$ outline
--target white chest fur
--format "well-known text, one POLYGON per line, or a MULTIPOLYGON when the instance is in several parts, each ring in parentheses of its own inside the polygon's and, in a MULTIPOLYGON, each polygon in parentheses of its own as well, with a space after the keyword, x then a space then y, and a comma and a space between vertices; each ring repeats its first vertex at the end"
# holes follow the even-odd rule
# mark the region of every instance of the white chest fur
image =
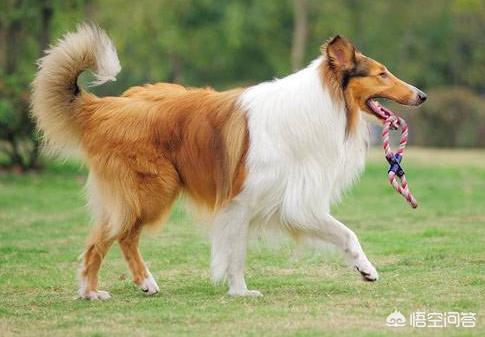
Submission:
POLYGON ((252 213, 259 218, 268 220, 276 215, 285 223, 302 223, 321 213, 328 213, 331 203, 339 199, 342 191, 352 183, 363 169, 368 139, 368 129, 365 121, 361 119, 354 135, 346 137, 345 132, 346 119, 343 105, 334 103, 322 82, 318 67, 322 59, 318 59, 301 71, 282 79, 264 83, 248 89, 241 97, 241 103, 248 113, 248 125, 250 137, 250 144, 247 162, 248 174, 244 189, 240 196, 252 209, 252 213))

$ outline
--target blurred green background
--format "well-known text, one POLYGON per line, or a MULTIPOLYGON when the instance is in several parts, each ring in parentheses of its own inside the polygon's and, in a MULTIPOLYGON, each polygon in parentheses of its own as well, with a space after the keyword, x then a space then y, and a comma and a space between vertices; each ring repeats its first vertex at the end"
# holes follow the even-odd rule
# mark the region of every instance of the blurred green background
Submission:
POLYGON ((304 66, 319 55, 319 46, 331 36, 338 33, 347 36, 367 55, 382 62, 401 78, 428 92, 430 100, 418 113, 404 112, 411 125, 411 143, 415 145, 457 147, 485 147, 485 0, 372 1, 362 0, 323 1, 319 0, 145 0, 136 1, 114 0, 1 0, 0 5, 0 162, 3 167, 23 171, 40 166, 38 158, 39 146, 29 114, 30 83, 36 69, 35 63, 47 46, 82 21, 92 20, 107 30, 116 44, 123 69, 117 81, 95 89, 98 95, 117 95, 130 86, 148 82, 169 81, 191 86, 211 86, 217 89, 249 85, 285 75, 304 66))
POLYGON ((395 336, 484 336, 485 298, 485 150, 448 149, 459 147, 485 147, 485 0, 137 0, 0 0, 0 336, 242 336, 395 336), (35 62, 50 44, 84 20, 92 20, 105 29, 115 42, 123 68, 116 81, 92 89, 97 95, 118 95, 130 86, 159 81, 177 82, 189 86, 211 86, 217 89, 249 85, 287 75, 318 57, 320 45, 337 32, 351 39, 361 51, 387 65, 398 77, 428 92, 429 100, 419 109, 396 108, 409 121, 412 145, 447 149, 411 148, 406 154, 406 167, 410 184, 421 206, 414 212, 386 182, 386 168, 381 149, 373 149, 362 181, 333 212, 359 235, 365 249, 381 273, 381 280, 374 284, 362 283, 353 271, 342 267, 340 260, 320 254, 293 255, 292 246, 270 249, 254 247, 248 257, 248 283, 266 294, 261 300, 225 297, 226 287, 209 284, 209 244, 200 239, 201 231, 178 203, 164 231, 142 240, 142 251, 162 289, 158 297, 146 298, 133 286, 118 247, 110 251, 101 275, 101 288, 111 291, 115 298, 105 304, 73 300, 76 290, 75 272, 90 222, 80 194, 88 172, 76 162, 61 163, 40 158, 39 141, 29 115, 30 85, 36 70, 35 62), (385 317, 396 309, 408 314, 415 311, 440 312, 454 311, 478 313, 476 329, 415 329, 408 327, 398 331, 385 326, 385 317), (46 168, 39 174, 34 170, 46 168))

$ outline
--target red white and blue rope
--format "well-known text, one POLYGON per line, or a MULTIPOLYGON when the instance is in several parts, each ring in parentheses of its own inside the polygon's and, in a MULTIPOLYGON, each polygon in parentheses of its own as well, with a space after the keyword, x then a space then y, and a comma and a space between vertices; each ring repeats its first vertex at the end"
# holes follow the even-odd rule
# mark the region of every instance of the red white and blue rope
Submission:
MULTIPOLYGON (((400 168, 399 162, 403 155, 408 139, 408 126, 404 119, 396 115, 391 111, 382 106, 378 107, 383 111, 385 118, 382 134, 383 144, 386 158, 390 163, 394 162, 395 158, 399 158, 397 164, 400 168), (401 136, 398 149, 395 153, 391 151, 390 144, 390 130, 396 130, 400 128, 401 130, 401 136)), ((398 175, 395 170, 389 170, 388 175, 389 181, 396 191, 404 197, 413 208, 418 207, 417 202, 409 188, 407 180, 403 171, 398 175), (399 183, 397 178, 401 181, 399 183)))

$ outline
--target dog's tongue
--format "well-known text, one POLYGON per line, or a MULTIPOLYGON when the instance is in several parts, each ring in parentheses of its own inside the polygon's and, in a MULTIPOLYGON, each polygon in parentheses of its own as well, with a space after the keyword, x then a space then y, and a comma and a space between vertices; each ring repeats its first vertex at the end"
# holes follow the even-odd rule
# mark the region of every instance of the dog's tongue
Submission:
POLYGON ((382 119, 383 123, 385 123, 390 119, 392 118, 391 123, 391 125, 393 129, 397 129, 398 127, 396 119, 391 117, 396 117, 396 114, 391 110, 385 107, 378 102, 374 100, 370 100, 369 105, 369 106, 378 117, 382 119))
POLYGON ((375 100, 371 100, 370 102, 370 106, 375 113, 383 119, 385 120, 391 116, 395 116, 396 114, 392 111, 389 109, 385 107, 375 100))

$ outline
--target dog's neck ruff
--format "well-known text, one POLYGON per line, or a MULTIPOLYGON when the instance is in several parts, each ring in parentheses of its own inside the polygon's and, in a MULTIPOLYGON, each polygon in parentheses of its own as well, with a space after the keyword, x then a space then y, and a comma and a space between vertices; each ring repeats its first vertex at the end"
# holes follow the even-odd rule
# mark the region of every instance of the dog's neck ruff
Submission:
POLYGON ((248 88, 239 98, 243 110, 247 111, 250 143, 246 163, 248 173, 242 195, 251 198, 250 203, 264 220, 276 215, 284 222, 308 223, 317 214, 329 212, 331 204, 339 200, 343 191, 352 184, 363 170, 369 135, 367 124, 361 117, 354 133, 350 137, 346 137, 346 122, 345 105, 338 97, 334 97, 324 81, 320 68, 322 57, 304 69, 287 77, 264 83, 248 88))

